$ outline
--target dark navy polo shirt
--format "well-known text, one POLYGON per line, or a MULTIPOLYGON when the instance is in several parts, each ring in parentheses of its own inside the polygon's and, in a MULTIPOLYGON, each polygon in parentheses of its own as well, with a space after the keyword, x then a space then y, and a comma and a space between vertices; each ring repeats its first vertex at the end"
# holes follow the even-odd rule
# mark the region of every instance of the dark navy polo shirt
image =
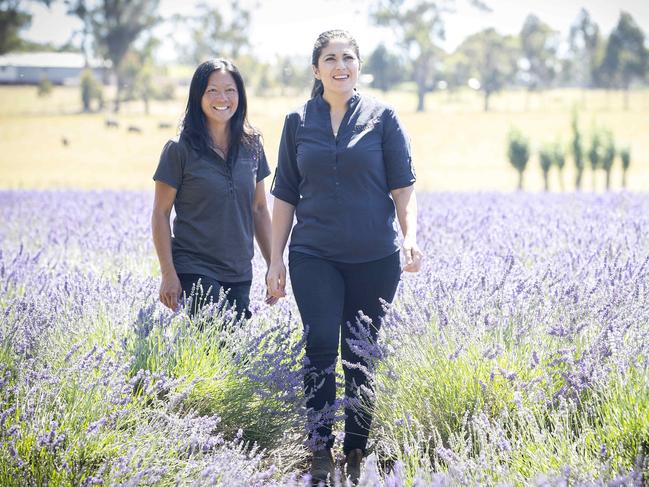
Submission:
POLYGON ((350 100, 336 138, 332 131, 329 105, 320 95, 310 100, 300 108, 286 117, 280 143, 278 162, 271 192, 274 196, 295 206, 297 222, 292 232, 290 249, 330 260, 348 263, 367 262, 387 257, 399 249, 395 222, 395 207, 390 195, 391 190, 412 185, 415 181, 408 137, 393 109, 373 98, 356 93, 350 100))
POLYGON ((235 163, 230 165, 214 152, 202 156, 192 148, 181 135, 180 139, 169 140, 163 150, 153 179, 168 184, 177 190, 174 206, 176 215, 173 222, 172 257, 177 273, 201 274, 222 282, 238 282, 252 280, 252 261, 254 250, 254 230, 252 208, 256 183, 268 176, 270 172, 261 142, 253 149, 241 147, 235 163))

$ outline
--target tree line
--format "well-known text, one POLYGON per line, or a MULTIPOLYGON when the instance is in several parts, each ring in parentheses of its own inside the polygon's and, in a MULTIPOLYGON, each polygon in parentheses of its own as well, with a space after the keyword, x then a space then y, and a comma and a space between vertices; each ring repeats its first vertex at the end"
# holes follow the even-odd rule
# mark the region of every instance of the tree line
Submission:
MULTIPOLYGON (((611 172, 617 159, 622 171, 621 188, 627 188, 627 175, 631 160, 631 148, 627 145, 617 146, 612 131, 604 127, 594 127, 591 132, 590 139, 586 142, 579 125, 578 113, 574 110, 571 126, 572 136, 570 142, 567 146, 558 141, 554 142, 547 142, 540 146, 537 153, 540 167, 542 171, 545 192, 550 190, 549 179, 550 170, 555 167, 559 174, 560 189, 565 191, 565 184, 563 172, 567 159, 571 159, 574 165, 574 188, 579 192, 582 188, 585 167, 590 167, 592 178, 592 189, 596 189, 596 175, 599 170, 605 174, 605 190, 609 192, 611 185, 611 172)), ((531 140, 518 129, 514 128, 509 131, 507 139, 507 156, 511 165, 518 173, 518 189, 523 190, 524 175, 532 156, 531 140)))
MULTIPOLYGON (((444 37, 444 18, 447 14, 448 3, 422 1, 415 4, 402 0, 383 0, 378 2, 371 14, 378 25, 392 26, 401 42, 403 49, 400 57, 395 53, 389 53, 384 46, 379 46, 369 57, 366 70, 373 74, 375 87, 388 91, 396 83, 410 79, 416 82, 418 94, 418 111, 423 111, 426 93, 439 89, 456 90, 467 85, 482 92, 484 99, 484 110, 488 111, 491 96, 508 87, 523 87, 531 92, 557 87, 620 89, 625 92, 625 107, 628 107, 628 92, 634 83, 645 84, 649 76, 649 50, 645 44, 645 34, 629 13, 622 12, 612 32, 606 37, 586 9, 581 9, 571 26, 567 39, 562 39, 561 33, 551 27, 535 14, 528 15, 517 35, 502 35, 492 27, 468 36, 452 53, 445 53, 439 46, 444 37), (404 74, 396 80, 392 72, 395 61, 400 61, 405 69, 397 71, 404 74), (567 46, 566 53, 560 50, 563 41, 567 46)), ((473 1, 474 6, 482 10, 490 9, 485 3, 473 1)))
MULTIPOLYGON (((622 12, 613 30, 606 36, 585 8, 580 11, 573 22, 566 39, 535 14, 528 15, 517 35, 502 35, 492 27, 468 36, 453 52, 447 53, 441 47, 445 34, 445 21, 457 5, 454 0, 373 0, 368 14, 375 25, 391 28, 398 42, 392 51, 382 44, 366 57, 363 71, 372 75, 371 86, 388 92, 404 81, 416 85, 418 111, 424 111, 426 94, 436 90, 447 90, 451 93, 467 86, 482 92, 485 110, 489 110, 491 97, 507 87, 525 88, 530 92, 558 87, 622 89, 628 106, 628 89, 647 82, 649 71, 649 50, 645 44, 645 34, 629 13, 622 12), (564 53, 560 48, 563 41, 568 46, 564 53)), ((109 62, 118 86, 113 108, 118 111, 120 100, 138 98, 148 104, 149 97, 167 97, 169 90, 152 81, 164 68, 155 65, 154 52, 159 43, 153 28, 164 20, 190 33, 188 40, 176 42, 178 61, 194 65, 209 57, 219 55, 234 58, 249 79, 251 87, 261 94, 279 90, 280 94, 305 89, 311 77, 310 69, 303 60, 281 55, 273 62, 263 62, 256 58, 249 42, 252 3, 230 1, 219 7, 202 3, 191 14, 162 19, 159 14, 159 0, 0 0, 0 54, 15 49, 34 49, 33 44, 20 40, 19 31, 31 21, 24 9, 27 2, 46 4, 63 3, 69 15, 77 17, 83 26, 63 49, 76 45, 88 56, 91 51, 109 62)), ((490 10, 488 3, 478 0, 466 0, 475 8, 484 11, 490 10)), ((91 94, 96 87, 85 91, 91 94)))

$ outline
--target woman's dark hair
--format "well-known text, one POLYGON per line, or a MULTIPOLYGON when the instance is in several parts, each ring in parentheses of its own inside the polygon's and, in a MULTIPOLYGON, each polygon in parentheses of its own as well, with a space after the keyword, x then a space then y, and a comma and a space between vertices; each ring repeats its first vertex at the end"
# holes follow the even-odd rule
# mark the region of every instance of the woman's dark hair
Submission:
POLYGON ((186 109, 181 125, 181 137, 185 137, 191 146, 201 154, 207 154, 211 152, 212 143, 205 116, 203 112, 201 102, 207 86, 210 75, 216 71, 228 72, 234 80, 238 93, 238 104, 237 109, 230 120, 230 145, 228 151, 227 163, 231 163, 236 160, 240 146, 243 145, 253 150, 257 145, 256 140, 259 136, 257 131, 250 125, 247 119, 247 99, 243 79, 237 67, 230 60, 217 58, 206 61, 197 67, 191 81, 186 109))
MULTIPOLYGON (((354 38, 348 31, 335 29, 336 30, 329 30, 322 33, 318 36, 313 48, 311 61, 313 66, 317 68, 319 59, 323 49, 328 45, 331 40, 338 39, 343 39, 349 42, 354 50, 359 62, 361 61, 359 49, 357 42, 354 38)), ((311 93, 311 99, 323 93, 324 89, 322 81, 315 78, 311 93)))

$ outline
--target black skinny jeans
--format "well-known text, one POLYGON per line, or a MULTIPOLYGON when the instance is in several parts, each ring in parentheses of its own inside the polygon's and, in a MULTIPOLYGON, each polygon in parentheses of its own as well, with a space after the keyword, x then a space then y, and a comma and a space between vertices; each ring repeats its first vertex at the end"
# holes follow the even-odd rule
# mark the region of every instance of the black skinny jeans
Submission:
POLYGON ((185 298, 192 296, 190 315, 193 317, 199 308, 212 302, 217 303, 221 288, 226 294, 226 301, 229 306, 234 306, 238 317, 244 316, 249 319, 252 316, 249 310, 250 298, 251 281, 238 282, 234 283, 218 281, 205 275, 181 273, 178 275, 185 298), (196 289, 199 279, 201 288, 196 289), (194 288, 194 296, 191 295, 194 288))
MULTIPOLYGON (((342 359, 348 363, 366 365, 365 360, 353 352, 347 340, 357 338, 347 325, 368 327, 371 338, 375 340, 380 327, 380 319, 384 314, 379 298, 389 302, 393 300, 400 278, 399 251, 381 260, 364 263, 350 264, 331 261, 291 250, 289 254, 289 268, 293 291, 307 335, 306 342, 307 371, 304 380, 305 393, 310 414, 329 409, 336 400, 335 368, 340 343, 342 359), (360 310, 373 321, 371 325, 364 321, 356 321, 360 310)), ((345 455, 357 447, 365 452, 372 419, 371 410, 345 407, 345 435, 343 448, 345 455)), ((365 374, 358 368, 343 366, 345 381, 345 395, 349 398, 357 398, 358 386, 372 387, 365 374)), ((314 432, 329 449, 333 446, 332 428, 333 420, 332 414, 325 414, 314 424, 309 424, 308 429, 312 438, 314 432)))

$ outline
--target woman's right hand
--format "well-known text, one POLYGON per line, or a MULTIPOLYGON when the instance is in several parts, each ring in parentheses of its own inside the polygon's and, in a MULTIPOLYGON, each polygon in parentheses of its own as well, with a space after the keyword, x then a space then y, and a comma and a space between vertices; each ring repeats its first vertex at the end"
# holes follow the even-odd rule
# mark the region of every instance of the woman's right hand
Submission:
POLYGON ((170 272, 168 273, 162 273, 162 280, 159 294, 160 302, 173 311, 177 311, 179 307, 179 301, 182 294, 182 288, 176 272, 170 272))
POLYGON ((286 269, 282 260, 279 260, 271 263, 268 268, 266 279, 268 292, 271 297, 280 298, 285 297, 286 269))

